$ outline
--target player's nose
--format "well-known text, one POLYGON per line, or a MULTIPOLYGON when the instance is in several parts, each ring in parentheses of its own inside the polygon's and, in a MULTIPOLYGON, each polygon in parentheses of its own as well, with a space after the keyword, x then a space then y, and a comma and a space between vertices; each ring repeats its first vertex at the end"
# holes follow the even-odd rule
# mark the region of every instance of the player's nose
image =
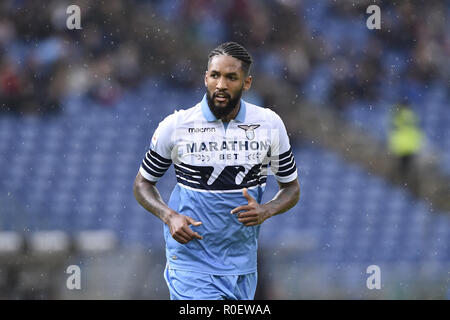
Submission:
POLYGON ((218 90, 222 90, 227 89, 227 82, 225 78, 224 77, 220 77, 217 82, 216 85, 216 89, 218 90))

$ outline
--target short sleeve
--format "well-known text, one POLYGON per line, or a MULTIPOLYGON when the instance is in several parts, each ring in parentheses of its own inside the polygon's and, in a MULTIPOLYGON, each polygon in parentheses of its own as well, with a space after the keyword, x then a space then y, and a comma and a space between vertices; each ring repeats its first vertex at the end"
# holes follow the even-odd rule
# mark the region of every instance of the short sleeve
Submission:
POLYGON ((150 181, 155 182, 159 180, 165 173, 172 163, 171 155, 173 147, 173 136, 175 125, 175 113, 170 115, 160 122, 152 137, 149 150, 147 152, 143 160, 139 171, 144 178, 150 181))
POLYGON ((271 135, 270 160, 270 169, 278 181, 284 183, 291 182, 297 178, 297 169, 295 160, 292 152, 288 134, 283 122, 279 115, 272 111, 270 111, 271 115, 272 129, 271 135))

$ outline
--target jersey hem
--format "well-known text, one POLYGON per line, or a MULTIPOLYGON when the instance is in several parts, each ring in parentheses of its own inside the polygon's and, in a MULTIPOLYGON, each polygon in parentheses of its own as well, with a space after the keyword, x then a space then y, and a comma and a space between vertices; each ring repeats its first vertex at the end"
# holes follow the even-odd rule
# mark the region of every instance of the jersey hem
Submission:
POLYGON ((175 266, 169 262, 166 262, 170 269, 184 271, 194 272, 199 273, 211 275, 225 276, 236 275, 242 275, 249 274, 257 272, 257 268, 251 269, 247 271, 243 271, 235 272, 236 271, 228 272, 218 272, 214 271, 210 272, 203 270, 205 269, 199 270, 195 268, 189 268, 175 266))

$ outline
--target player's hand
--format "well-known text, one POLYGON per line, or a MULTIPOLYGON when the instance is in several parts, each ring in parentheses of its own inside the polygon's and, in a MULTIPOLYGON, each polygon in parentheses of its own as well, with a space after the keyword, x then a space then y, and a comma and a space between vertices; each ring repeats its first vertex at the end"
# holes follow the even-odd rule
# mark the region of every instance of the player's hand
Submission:
POLYGON ((231 214, 238 213, 238 220, 246 226, 253 226, 258 225, 265 221, 269 217, 268 213, 263 206, 259 204, 256 200, 249 195, 246 188, 243 188, 243 196, 247 199, 248 203, 247 205, 243 205, 235 208, 231 210, 231 214))
POLYGON ((193 231, 188 225, 198 226, 203 223, 199 221, 195 221, 193 218, 177 213, 172 215, 169 219, 167 224, 169 227, 170 232, 173 238, 178 242, 182 244, 185 244, 195 238, 201 240, 204 238, 197 233, 193 231))

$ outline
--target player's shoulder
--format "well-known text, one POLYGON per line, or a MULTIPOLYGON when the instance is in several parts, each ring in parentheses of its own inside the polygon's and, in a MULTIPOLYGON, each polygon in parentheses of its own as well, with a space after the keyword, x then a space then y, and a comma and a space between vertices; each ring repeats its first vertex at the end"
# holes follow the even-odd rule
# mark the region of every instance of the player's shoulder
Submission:
POLYGON ((280 116, 274 111, 272 109, 254 104, 245 101, 246 107, 246 120, 249 121, 264 121, 270 123, 272 123, 277 122, 281 120, 280 116))
POLYGON ((198 103, 197 104, 189 108, 182 110, 179 111, 179 120, 182 122, 188 122, 197 121, 201 119, 203 119, 203 114, 201 109, 201 105, 202 104, 198 103))
POLYGON ((201 109, 200 104, 198 104, 186 109, 177 109, 172 113, 167 116, 161 122, 161 124, 166 125, 177 125, 181 123, 186 122, 192 121, 198 119, 201 114, 201 109))

